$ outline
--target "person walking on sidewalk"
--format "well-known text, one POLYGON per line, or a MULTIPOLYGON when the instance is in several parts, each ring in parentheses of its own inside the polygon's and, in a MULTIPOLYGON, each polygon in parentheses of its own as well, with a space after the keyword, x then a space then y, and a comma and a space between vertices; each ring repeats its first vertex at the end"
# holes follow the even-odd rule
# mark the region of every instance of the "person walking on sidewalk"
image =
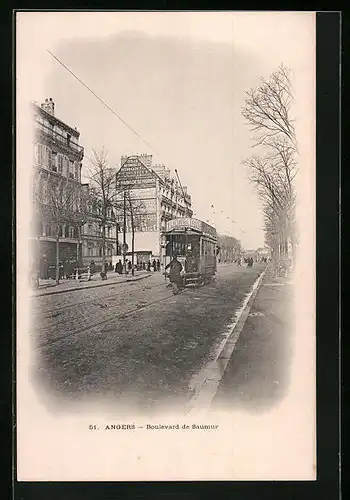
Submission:
POLYGON ((152 264, 153 268, 153 271, 156 271, 157 269, 157 263, 155 259, 154 259, 152 264))
POLYGON ((123 265, 121 261, 121 259, 118 259, 120 260, 116 263, 115 268, 115 272, 116 272, 121 275, 123 270, 123 265))
POLYGON ((95 273, 96 267, 94 260, 93 259, 90 263, 90 274, 93 275, 95 273))
POLYGON ((156 265, 157 272, 158 271, 160 271, 160 261, 158 258, 156 265))

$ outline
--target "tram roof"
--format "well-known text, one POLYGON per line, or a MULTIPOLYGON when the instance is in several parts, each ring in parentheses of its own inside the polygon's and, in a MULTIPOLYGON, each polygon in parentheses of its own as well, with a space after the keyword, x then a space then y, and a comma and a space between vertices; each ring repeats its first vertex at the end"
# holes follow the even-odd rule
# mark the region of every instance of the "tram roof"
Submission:
POLYGON ((171 232, 173 233, 178 231, 182 232, 186 229, 193 232, 193 234, 201 233, 216 239, 217 235, 216 229, 212 226, 198 219, 192 218, 187 218, 183 217, 183 218, 172 219, 166 223, 166 232, 170 233, 171 232))

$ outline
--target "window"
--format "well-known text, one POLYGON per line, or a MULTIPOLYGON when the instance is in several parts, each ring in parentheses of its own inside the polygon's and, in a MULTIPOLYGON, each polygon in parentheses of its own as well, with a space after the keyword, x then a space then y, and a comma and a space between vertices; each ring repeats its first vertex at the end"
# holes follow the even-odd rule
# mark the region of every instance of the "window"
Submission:
POLYGON ((46 236, 54 236, 54 232, 52 226, 49 224, 47 224, 46 227, 46 236))
POLYGON ((57 154, 56 156, 57 172, 61 174, 63 173, 63 158, 62 154, 57 154))
POLYGON ((79 163, 76 162, 75 165, 75 178, 76 180, 80 181, 80 168, 79 163))
POLYGON ((74 179, 74 162, 71 160, 69 160, 69 173, 68 177, 74 179))
POLYGON ((49 168, 50 168, 51 162, 51 149, 46 146, 44 146, 42 150, 42 156, 41 163, 44 167, 49 168))
POLYGON ((65 155, 63 158, 63 175, 69 177, 69 160, 65 155))
POLYGON ((43 145, 41 144, 37 144, 35 149, 36 163, 38 165, 42 165, 43 161, 43 145))
POLYGON ((51 170, 57 172, 57 153, 52 151, 51 156, 51 170))

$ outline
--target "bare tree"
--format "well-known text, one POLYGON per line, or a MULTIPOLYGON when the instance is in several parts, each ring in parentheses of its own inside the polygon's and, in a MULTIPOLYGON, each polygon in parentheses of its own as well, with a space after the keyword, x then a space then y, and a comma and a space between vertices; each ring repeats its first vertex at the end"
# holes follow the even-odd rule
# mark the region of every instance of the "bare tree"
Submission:
POLYGON ((115 169, 108 165, 107 154, 103 147, 100 152, 93 151, 92 158, 90 159, 91 167, 89 170, 89 175, 91 194, 94 199, 95 211, 95 217, 99 220, 102 234, 102 272, 105 272, 106 268, 106 227, 113 217, 113 212, 118 206, 118 194, 120 191, 117 186, 115 169))
POLYGON ((240 241, 235 238, 236 237, 226 235, 222 235, 218 234, 218 245, 220 249, 220 256, 221 260, 225 261, 229 261, 233 262, 241 255, 242 249, 240 241))
POLYGON ((78 232, 77 253, 77 263, 79 267, 82 258, 82 249, 80 248, 82 232, 82 227, 87 223, 91 216, 91 204, 93 201, 92 193, 88 184, 82 184, 77 194, 76 199, 76 209, 73 215, 72 221, 72 225, 76 227, 78 232))
POLYGON ((138 200, 132 197, 130 189, 126 191, 127 206, 126 210, 128 215, 130 219, 131 230, 132 234, 132 247, 131 251, 132 255, 132 263, 134 266, 135 242, 135 227, 139 221, 143 213, 144 215, 145 206, 142 200, 138 200))
POLYGON ((285 170, 281 169, 274 155, 268 154, 262 157, 260 156, 253 156, 243 163, 248 167, 250 180, 255 186, 263 205, 263 209, 265 225, 265 234, 271 236, 268 241, 273 242, 272 246, 276 256, 279 253, 286 254, 288 246, 287 243, 289 237, 292 242, 294 237, 295 199, 295 194, 292 183, 293 178, 285 174, 285 170))
POLYGON ((74 227, 80 224, 80 221, 84 220, 87 214, 87 207, 84 202, 84 196, 82 192, 82 184, 69 180, 65 177, 59 176, 49 173, 40 176, 37 180, 37 186, 34 193, 35 197, 36 211, 39 215, 42 221, 54 228, 56 243, 56 283, 59 283, 60 242, 61 232, 64 226, 69 225, 74 227))
POLYGON ((261 79, 259 86, 246 92, 246 100, 242 112, 255 134, 255 147, 259 146, 263 148, 263 153, 259 155, 254 155, 244 162, 248 169, 250 180, 255 186, 263 205, 266 239, 272 247, 275 254, 286 253, 289 239, 292 242, 293 256, 295 252, 295 205, 296 199, 294 181, 297 174, 297 145, 293 121, 290 114, 290 110, 293 99, 292 89, 289 72, 282 64, 267 80, 261 79))
POLYGON ((293 100, 292 89, 289 71, 282 63, 276 72, 271 74, 268 80, 261 78, 260 84, 257 88, 247 91, 245 104, 241 112, 250 125, 253 132, 256 132, 256 145, 264 145, 268 141, 279 136, 283 136, 287 138, 294 147, 296 147, 296 141, 294 125, 290 115, 290 107, 293 100))

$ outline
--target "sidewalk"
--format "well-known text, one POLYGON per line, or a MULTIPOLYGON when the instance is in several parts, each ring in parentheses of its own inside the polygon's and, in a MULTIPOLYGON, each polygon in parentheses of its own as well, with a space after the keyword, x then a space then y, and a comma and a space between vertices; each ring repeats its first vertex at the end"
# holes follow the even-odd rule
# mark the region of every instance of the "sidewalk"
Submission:
POLYGON ((216 409, 231 406, 242 408, 255 412, 268 407, 285 394, 288 384, 288 376, 291 357, 291 343, 293 331, 293 285, 290 278, 275 277, 271 266, 268 266, 260 287, 253 302, 246 321, 243 327, 212 403, 212 407, 216 409))
POLYGON ((38 289, 32 291, 31 295, 32 297, 46 295, 68 292, 87 288, 91 288, 105 286, 112 284, 117 284, 125 282, 142 280, 151 276, 161 274, 160 272, 152 273, 145 271, 136 271, 133 277, 130 272, 128 275, 120 275, 112 271, 107 273, 107 280, 101 281, 100 273, 96 273, 92 276, 90 281, 84 280, 80 281, 75 279, 61 279, 59 285, 56 284, 55 280, 40 280, 40 284, 38 289))

